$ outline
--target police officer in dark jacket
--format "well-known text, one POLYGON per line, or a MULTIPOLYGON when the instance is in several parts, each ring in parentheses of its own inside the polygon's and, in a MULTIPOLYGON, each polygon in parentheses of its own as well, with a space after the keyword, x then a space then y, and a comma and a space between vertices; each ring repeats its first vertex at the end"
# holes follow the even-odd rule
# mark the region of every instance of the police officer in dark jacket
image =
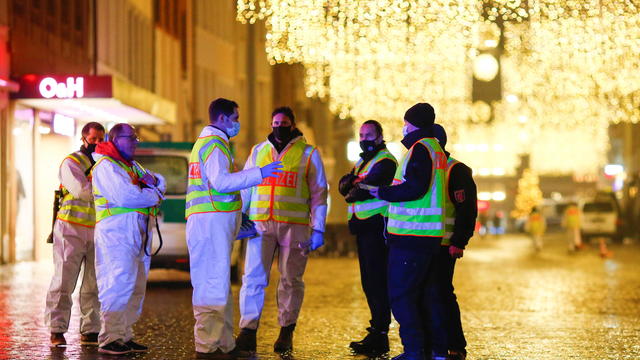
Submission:
MULTIPOLYGON (((438 254, 434 260, 434 270, 429 283, 432 288, 431 293, 435 293, 442 301, 444 317, 443 321, 448 335, 449 347, 449 360, 464 360, 466 356, 466 343, 460 319, 460 311, 452 283, 456 259, 461 258, 468 241, 473 235, 477 214, 477 188, 472 176, 472 171, 468 166, 452 157, 446 150, 447 136, 444 128, 438 124, 434 124, 433 131, 447 157, 447 198, 445 202, 445 234, 438 254)), ((429 345, 429 338, 424 342, 429 345)))
POLYGON ((405 124, 403 130, 404 138, 401 142, 409 151, 399 165, 394 180, 394 185, 370 189, 370 193, 378 198, 389 202, 387 230, 389 245, 389 257, 388 274, 390 303, 394 316, 400 325, 400 335, 405 352, 393 360, 423 360, 428 359, 445 360, 448 350, 447 333, 443 326, 443 305, 439 299, 429 292, 428 281, 433 268, 433 259, 438 255, 444 232, 444 203, 446 156, 434 137, 432 127, 436 116, 433 107, 426 103, 419 103, 408 109, 404 116, 405 124), (431 341, 430 348, 424 342, 429 332, 431 341), (430 349, 433 353, 424 353, 430 349))
POLYGON ((377 186, 389 185, 393 180, 397 165, 397 161, 385 146, 381 124, 374 120, 368 120, 360 127, 360 146, 363 151, 360 155, 360 159, 349 174, 341 177, 339 189, 349 206, 349 224, 350 232, 356 236, 361 276, 361 282, 371 313, 370 327, 367 329, 368 333, 364 339, 360 341, 351 342, 350 347, 356 353, 376 357, 389 351, 388 332, 391 314, 387 290, 387 264, 388 250, 384 236, 384 218, 388 204, 381 200, 374 198, 368 191, 357 187, 358 183, 377 186))

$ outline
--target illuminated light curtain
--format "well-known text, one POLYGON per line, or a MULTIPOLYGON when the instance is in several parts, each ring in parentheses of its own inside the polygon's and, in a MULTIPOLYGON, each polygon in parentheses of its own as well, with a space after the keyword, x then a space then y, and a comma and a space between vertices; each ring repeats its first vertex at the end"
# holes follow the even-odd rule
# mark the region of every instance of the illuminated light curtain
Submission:
MULTIPOLYGON (((416 101, 429 101, 436 107, 437 119, 453 134, 460 134, 458 142, 473 143, 489 142, 505 144, 504 154, 531 153, 533 168, 542 174, 581 173, 592 174, 603 161, 606 150, 606 130, 609 122, 640 121, 640 27, 639 0, 360 0, 238 0, 238 19, 243 22, 264 19, 267 27, 266 52, 271 63, 298 62, 304 64, 306 95, 328 98, 331 111, 343 118, 352 117, 358 124, 369 118, 379 119, 392 139, 399 139, 403 112, 416 101), (478 109, 471 104, 471 65, 479 47, 473 37, 487 21, 504 21, 505 54, 500 58, 504 95, 517 95, 518 101, 494 103, 494 121, 489 125, 471 125, 478 109), (521 135, 538 137, 534 143, 520 140, 521 135), (579 153, 581 159, 572 162, 564 159, 576 158, 579 153)), ((510 154, 500 163, 489 163, 480 155, 470 155, 473 167, 501 167, 511 174, 518 164, 510 154)))
POLYGON ((416 0, 381 0, 375 1, 337 0, 315 1, 240 1, 238 3, 238 16, 241 21, 252 21, 265 18, 268 31, 266 49, 269 59, 273 62, 302 62, 306 69, 305 83, 307 96, 328 97, 331 110, 342 118, 351 117, 358 121, 374 118, 380 120, 391 138, 401 139, 401 128, 398 124, 407 108, 419 101, 428 101, 438 107, 441 118, 463 122, 468 114, 471 90, 468 53, 472 45, 472 30, 479 18, 479 3, 475 0, 452 1, 416 0))

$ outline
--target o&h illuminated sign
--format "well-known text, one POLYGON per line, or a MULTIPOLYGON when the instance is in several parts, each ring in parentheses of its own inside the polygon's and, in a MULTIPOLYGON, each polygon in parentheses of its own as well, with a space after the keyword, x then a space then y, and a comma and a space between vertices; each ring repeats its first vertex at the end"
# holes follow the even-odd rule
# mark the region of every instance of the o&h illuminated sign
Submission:
POLYGON ((38 89, 41 96, 46 99, 57 98, 63 99, 72 98, 84 98, 84 77, 67 77, 65 82, 59 82, 52 77, 46 77, 41 80, 40 81, 38 89))
POLYGON ((62 99, 103 98, 112 98, 113 94, 112 87, 112 76, 76 75, 30 75, 21 76, 17 81, 20 85, 19 92, 11 94, 11 98, 22 99, 47 99, 51 100, 62 99))

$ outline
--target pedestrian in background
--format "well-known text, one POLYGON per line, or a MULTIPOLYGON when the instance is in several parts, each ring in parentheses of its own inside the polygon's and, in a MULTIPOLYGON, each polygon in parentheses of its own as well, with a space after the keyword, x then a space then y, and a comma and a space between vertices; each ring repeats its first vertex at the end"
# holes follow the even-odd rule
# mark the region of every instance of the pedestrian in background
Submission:
POLYGON ((245 358, 251 355, 238 349, 233 336, 233 308, 230 279, 230 260, 233 242, 237 235, 241 224, 242 214, 242 202, 240 190, 257 185, 267 177, 278 177, 280 162, 265 163, 262 167, 251 167, 239 172, 234 172, 234 162, 229 142, 240 130, 238 103, 227 99, 219 98, 209 103, 209 124, 203 128, 193 147, 189 160, 188 187, 186 201, 186 234, 190 260, 190 269, 193 292, 192 302, 195 321, 194 331, 196 358, 209 359, 226 359, 245 358))
POLYGON ((96 221, 91 182, 88 176, 95 162, 92 155, 97 145, 104 140, 105 128, 97 122, 89 122, 81 129, 82 143, 80 150, 66 156, 59 168, 60 189, 63 195, 54 225, 53 236, 53 254, 54 272, 46 298, 45 323, 51 331, 51 344, 55 346, 67 344, 64 335, 68 329, 72 306, 72 296, 82 267, 83 269, 82 281, 79 296, 81 345, 98 345, 98 334, 100 330, 100 307, 95 273, 94 230, 96 221))
POLYGON ((402 160, 397 169, 392 186, 373 187, 369 192, 375 197, 389 202, 387 231, 389 243, 388 285, 391 308, 394 316, 400 325, 400 335, 405 352, 393 360, 423 360, 432 355, 434 360, 444 360, 448 352, 448 335, 443 323, 444 309, 441 299, 430 294, 427 282, 433 270, 434 259, 439 253, 444 231, 445 174, 447 163, 446 156, 433 134, 433 126, 435 115, 433 107, 426 103, 418 103, 407 110, 404 116, 403 138, 402 143, 409 151, 402 160), (425 354, 425 335, 431 331, 431 346, 432 354, 425 354))
POLYGON ((152 239, 152 229, 166 186, 164 178, 160 175, 144 169, 133 157, 139 140, 133 127, 127 124, 121 123, 116 125, 109 131, 109 140, 98 145, 94 155, 96 162, 92 171, 93 194, 95 199, 96 221, 95 235, 96 273, 101 312, 102 327, 99 336, 99 352, 116 355, 134 352, 146 352, 149 348, 134 341, 133 326, 141 314, 144 299, 149 268, 152 239))
POLYGON ((542 250, 543 244, 543 237, 545 233, 546 229, 546 220, 537 207, 534 207, 528 217, 525 229, 530 235, 532 240, 532 244, 534 248, 537 252, 542 250))
POLYGON ((572 252, 583 247, 582 242, 580 230, 580 224, 581 218, 579 209, 575 203, 570 203, 564 211, 564 215, 562 221, 562 226, 566 229, 567 235, 567 239, 569 251, 572 252))
POLYGON ((494 232, 495 235, 498 236, 504 233, 502 222, 504 215, 502 211, 498 210, 494 214, 492 221, 494 232))
MULTIPOLYGON (((465 164, 453 158, 446 149, 447 137, 445 129, 440 124, 434 124, 434 135, 440 144, 447 157, 445 206, 445 234, 442 241, 439 253, 435 256, 432 277, 429 282, 431 288, 430 293, 434 294, 441 299, 443 306, 443 322, 448 335, 448 360, 464 360, 467 354, 466 349, 467 344, 462 327, 459 307, 453 285, 453 279, 456 260, 464 256, 464 249, 473 235, 478 212, 477 207, 477 188, 472 176, 472 170, 465 164)), ((436 316, 440 312, 436 309, 431 311, 436 316)), ((427 349, 430 342, 428 337, 425 341, 427 349)), ((431 301, 432 304, 438 305, 438 301, 431 301)))
POLYGON ((374 197, 366 190, 358 187, 358 183, 373 186, 386 186, 391 184, 397 167, 397 161, 387 148, 384 141, 382 128, 379 122, 367 119, 359 129, 361 153, 360 158, 350 172, 341 178, 339 189, 348 204, 348 222, 350 231, 356 238, 362 287, 371 313, 370 325, 367 329, 368 333, 363 340, 351 342, 349 347, 356 353, 374 357, 389 352, 388 332, 391 319, 391 312, 388 295, 387 280, 388 249, 385 237, 385 219, 388 209, 388 203, 374 197))
POLYGON ((269 283, 270 269, 277 250, 278 256, 278 268, 280 275, 277 292, 278 320, 280 332, 273 351, 281 353, 293 350, 292 339, 304 297, 304 286, 303 277, 309 253, 323 246, 327 209, 328 188, 323 163, 317 148, 307 143, 302 133, 296 126, 294 112, 288 107, 278 107, 272 113, 272 132, 266 140, 254 146, 245 164, 245 168, 265 165, 274 161, 282 162, 283 170, 278 178, 268 179, 257 186, 242 192, 244 211, 248 210, 250 219, 255 222, 258 236, 247 241, 244 275, 240 292, 240 332, 237 343, 240 349, 255 353, 257 344, 256 335, 264 305, 265 289, 269 283))

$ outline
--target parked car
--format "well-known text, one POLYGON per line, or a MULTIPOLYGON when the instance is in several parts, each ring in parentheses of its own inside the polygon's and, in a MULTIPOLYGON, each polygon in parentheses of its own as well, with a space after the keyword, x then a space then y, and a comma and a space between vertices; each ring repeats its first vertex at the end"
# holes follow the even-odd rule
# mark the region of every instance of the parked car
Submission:
POLYGON ((587 241, 593 237, 606 237, 618 242, 622 240, 623 231, 622 230, 622 220, 620 208, 617 200, 612 194, 606 193, 601 193, 592 199, 582 202, 580 207, 582 216, 580 225, 583 241, 587 241))
MULTIPOLYGON (((166 199, 162 203, 158 219, 159 227, 162 235, 163 243, 160 252, 151 258, 151 268, 170 268, 189 271, 189 255, 186 240, 186 228, 185 209, 187 186, 187 179, 189 158, 193 143, 183 142, 144 142, 139 144, 135 154, 135 159, 146 168, 163 175, 167 183, 166 199)), ((231 276, 237 278, 241 241, 235 241, 232 253, 231 264, 231 276)), ((158 235, 154 234, 153 251, 155 252, 159 244, 158 235)))

